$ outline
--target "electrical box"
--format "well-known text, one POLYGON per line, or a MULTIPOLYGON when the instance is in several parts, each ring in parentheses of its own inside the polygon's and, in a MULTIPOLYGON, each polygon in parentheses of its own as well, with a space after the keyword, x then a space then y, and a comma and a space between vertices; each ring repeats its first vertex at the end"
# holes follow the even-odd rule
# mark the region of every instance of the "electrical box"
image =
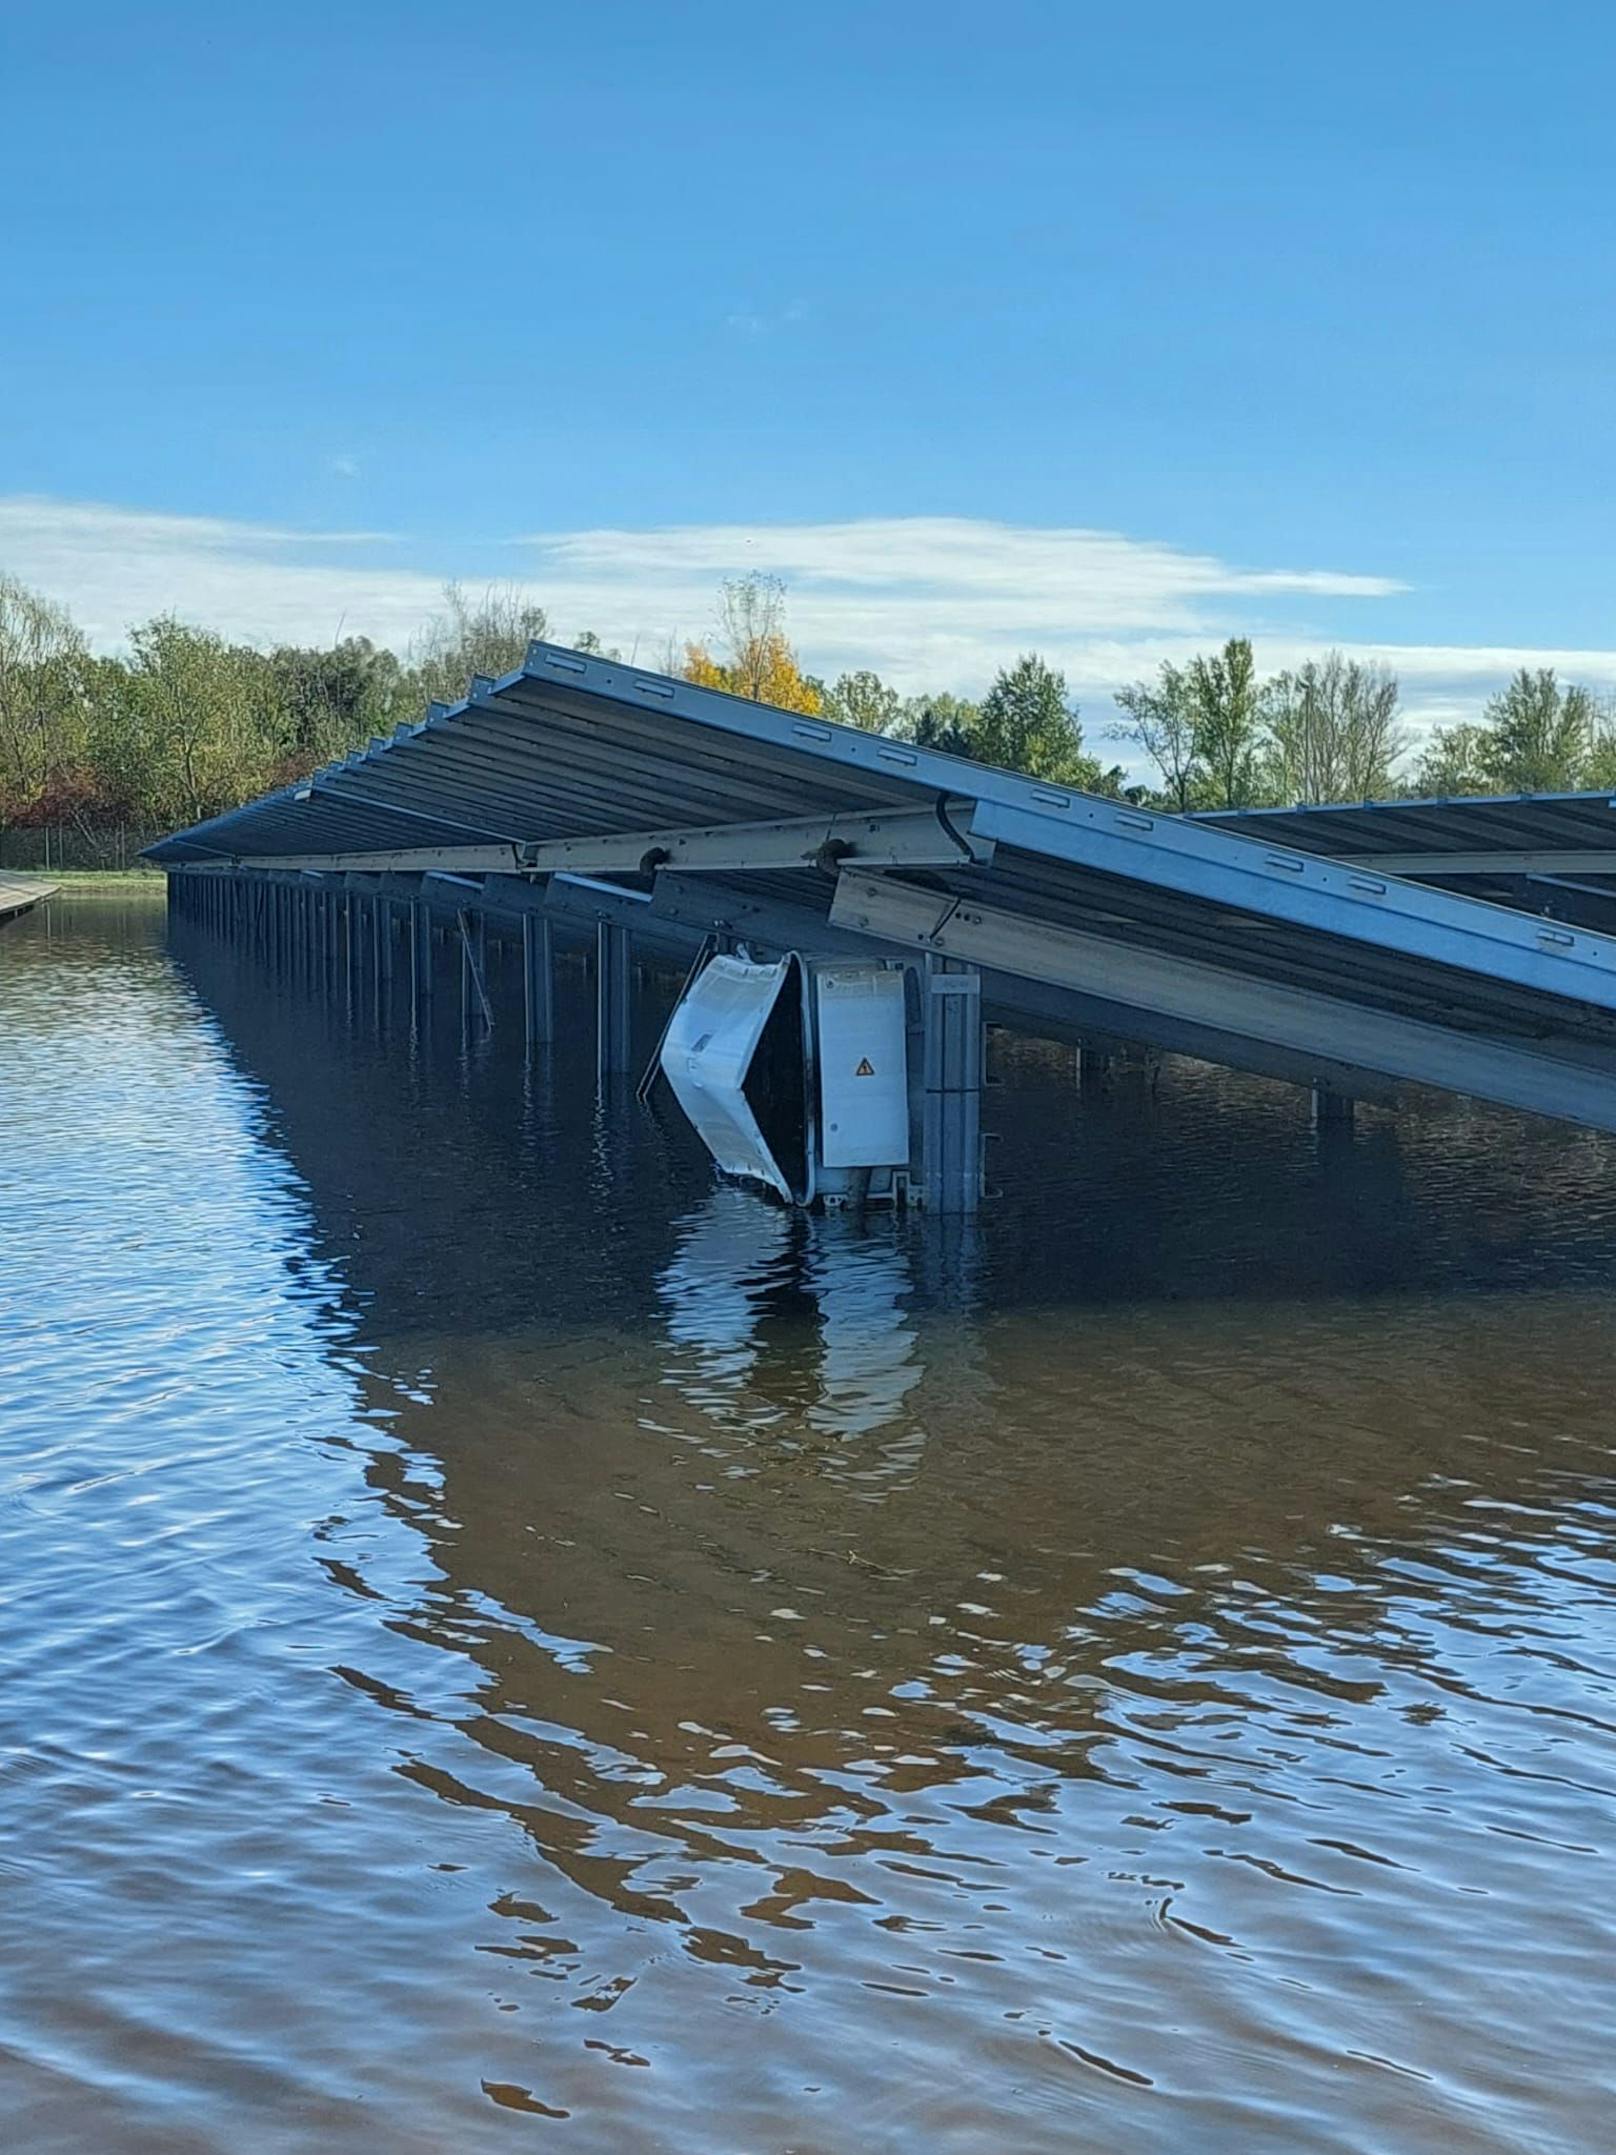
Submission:
POLYGON ((865 965, 819 966, 814 973, 820 1101, 820 1160, 826 1168, 906 1167, 910 1157, 910 1113, 907 1060, 905 977, 902 970, 865 965))
POLYGON ((906 1193, 912 1129, 906 976, 902 967, 805 961, 793 954, 772 965, 729 955, 714 957, 688 985, 669 1022, 658 1060, 676 1098, 722 1171, 765 1188, 789 1204, 897 1201, 906 1193))

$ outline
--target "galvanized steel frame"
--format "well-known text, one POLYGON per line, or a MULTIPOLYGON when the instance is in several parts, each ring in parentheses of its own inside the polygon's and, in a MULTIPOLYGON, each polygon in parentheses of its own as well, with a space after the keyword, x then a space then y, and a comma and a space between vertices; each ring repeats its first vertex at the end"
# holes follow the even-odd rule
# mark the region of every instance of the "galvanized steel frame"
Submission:
MULTIPOLYGON (((500 882, 549 874, 557 910, 594 905, 596 920, 620 916, 629 894, 569 878, 574 871, 655 876, 645 929, 680 919, 704 935, 747 906, 779 904, 832 944, 850 917, 843 898, 825 910, 847 832, 861 867, 935 867, 934 919, 962 906, 1015 924, 1022 946, 1014 964, 997 945, 984 990, 1027 1013, 1038 995, 1092 1013, 1100 1030, 1315 1083, 1372 1091, 1409 1074, 1616 1128, 1616 939, 1400 878, 1371 866, 1100 798, 537 642, 521 668, 293 788, 164 841, 152 853, 171 866, 280 875, 292 870, 485 873, 500 882), (1450 1041, 1479 1040, 1507 1060, 1392 1051, 1409 1026, 1450 1041), (1317 1009, 1325 1023, 1314 1036, 1270 1015, 1282 997, 1317 1009), (1077 934, 1094 959, 1080 980, 1067 962, 1077 934), (1222 987, 1219 1003, 1178 992, 1189 978, 1222 987), (1533 1098, 1516 1064, 1551 1066, 1533 1098), (756 881, 723 888, 704 878, 739 873, 756 881), (1421 1023, 1445 1008, 1453 1024, 1421 1023)), ((909 943, 902 887, 886 879, 890 903, 866 909, 861 939, 909 943)), ((530 1031, 545 1026, 536 982, 530 1031)))

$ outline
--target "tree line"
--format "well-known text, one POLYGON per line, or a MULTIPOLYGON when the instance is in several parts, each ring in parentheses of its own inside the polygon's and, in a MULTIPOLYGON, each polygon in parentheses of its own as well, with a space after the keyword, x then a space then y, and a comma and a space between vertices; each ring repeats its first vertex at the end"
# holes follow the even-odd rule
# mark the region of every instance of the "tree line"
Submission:
POLYGON ((343 638, 328 647, 279 646, 265 651, 165 614, 131 628, 124 655, 96 656, 66 610, 12 579, 0 577, 0 825, 97 828, 125 822, 155 830, 195 822, 297 778, 404 721, 418 719, 429 702, 462 696, 470 673, 504 671, 519 663, 530 637, 545 633, 545 612, 514 593, 495 591, 474 602, 454 586, 406 660, 362 637, 343 638))
MULTIPOLYGON (((1122 687, 1106 741, 1131 747, 1152 776, 1141 783, 1091 749, 1062 674, 1035 653, 1021 656, 976 700, 948 692, 905 696, 869 669, 823 680, 804 670, 787 632, 783 585, 756 573, 722 586, 714 637, 670 648, 661 663, 694 682, 1065 784, 1182 812, 1389 797, 1616 788, 1616 713, 1584 687, 1524 668, 1473 720, 1438 729, 1415 758, 1392 672, 1335 653, 1262 679, 1246 638, 1122 687)), ((172 828, 205 818, 309 772, 464 691, 472 674, 497 675, 520 665, 529 640, 547 634, 546 611, 516 591, 495 588, 474 599, 453 585, 404 658, 361 637, 263 650, 165 615, 131 628, 123 655, 95 655, 66 610, 14 580, 0 576, 0 826, 172 828)), ((577 648, 602 652, 600 638, 584 630, 570 639, 577 648)))
POLYGON ((1398 678, 1385 666, 1349 659, 1338 651, 1262 680, 1248 639, 1232 639, 1216 655, 1161 666, 1154 681, 1128 683, 1115 697, 1124 717, 1113 733, 1136 747, 1156 772, 1156 786, 1145 789, 1159 805, 1184 811, 1428 797, 1573 791, 1616 786, 1616 708, 1581 685, 1559 682, 1554 669, 1520 669, 1473 720, 1436 728, 1412 761, 1410 731, 1400 718, 1398 678))
POLYGON ((1435 729, 1416 757, 1392 670, 1333 652, 1263 679, 1249 639, 1231 638, 1215 653, 1161 665, 1153 679, 1128 683, 1114 694, 1120 715, 1104 739, 1133 748, 1154 776, 1137 783, 1090 751, 1063 676, 1034 653, 1003 669, 980 701, 945 693, 903 696, 871 670, 848 672, 827 683, 802 671, 785 631, 784 591, 778 580, 755 575, 724 586, 719 656, 694 643, 667 663, 695 681, 1047 779, 1180 812, 1413 797, 1616 789, 1616 706, 1581 685, 1560 682, 1553 669, 1521 669, 1472 720, 1435 729))

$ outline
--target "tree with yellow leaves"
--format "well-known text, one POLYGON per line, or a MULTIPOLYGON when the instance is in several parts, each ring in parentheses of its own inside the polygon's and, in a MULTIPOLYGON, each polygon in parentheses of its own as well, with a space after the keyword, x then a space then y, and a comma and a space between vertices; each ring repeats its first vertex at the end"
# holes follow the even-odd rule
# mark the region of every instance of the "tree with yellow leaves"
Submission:
POLYGON ((817 716, 823 706, 819 685, 803 674, 785 631, 785 589, 780 579, 757 572, 723 583, 720 599, 720 634, 728 658, 715 657, 705 643, 687 643, 682 671, 686 680, 786 710, 817 716))

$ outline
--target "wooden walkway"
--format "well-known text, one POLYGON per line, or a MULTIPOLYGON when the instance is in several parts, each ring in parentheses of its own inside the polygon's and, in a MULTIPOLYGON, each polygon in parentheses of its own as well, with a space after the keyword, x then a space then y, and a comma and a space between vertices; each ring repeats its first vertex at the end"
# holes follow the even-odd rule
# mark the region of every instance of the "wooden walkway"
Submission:
POLYGON ((36 878, 25 878, 0 871, 0 928, 28 912, 57 888, 55 884, 36 878))

